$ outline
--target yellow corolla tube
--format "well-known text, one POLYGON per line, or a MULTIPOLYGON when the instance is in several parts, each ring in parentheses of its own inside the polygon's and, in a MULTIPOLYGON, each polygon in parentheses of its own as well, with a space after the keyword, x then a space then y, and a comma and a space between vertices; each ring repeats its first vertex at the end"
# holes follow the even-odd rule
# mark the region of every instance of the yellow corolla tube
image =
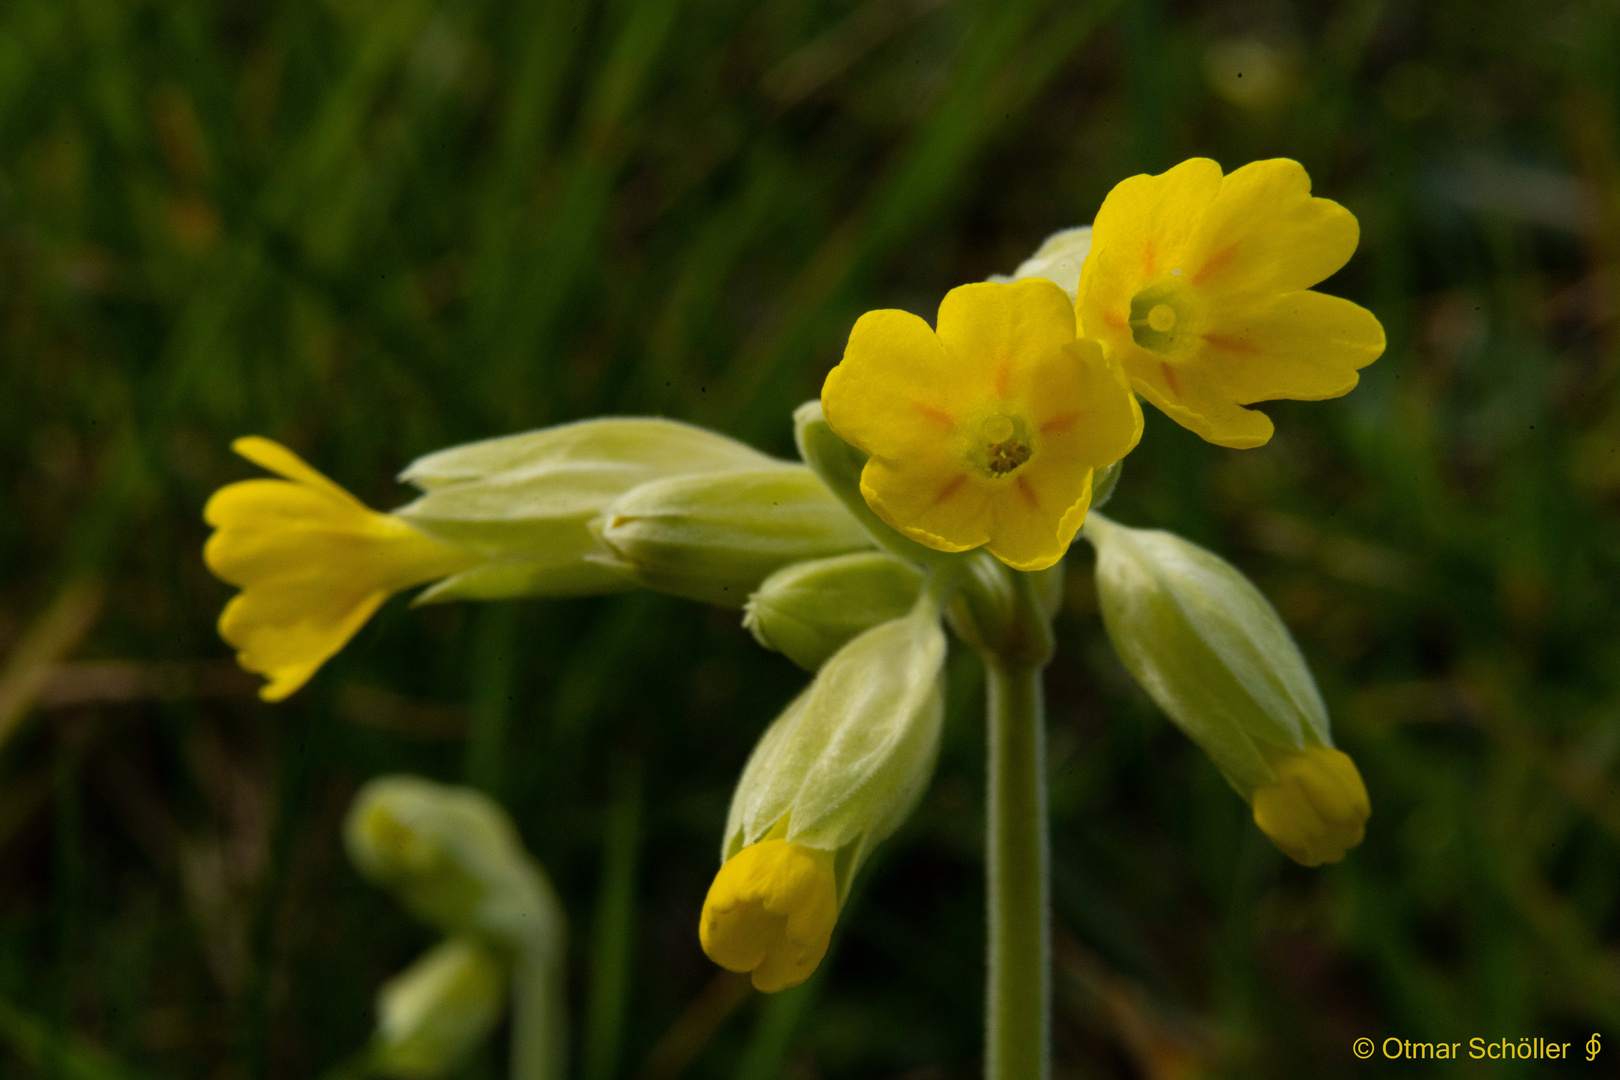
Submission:
POLYGON ((823 414, 834 432, 869 455, 859 483, 866 502, 881 519, 901 534, 938 551, 955 552, 982 547, 1016 570, 1044 570, 1062 558, 1088 513, 1093 473, 1123 458, 1141 438, 1142 415, 1119 364, 1097 342, 1078 338, 1075 314, 1063 288, 1034 276, 1011 284, 977 283, 951 289, 940 305, 936 329, 908 311, 870 311, 855 323, 842 362, 828 375, 822 393, 823 414))
POLYGON ((717 964, 734 972, 750 973, 753 985, 763 992, 775 992, 801 984, 816 970, 827 950, 839 908, 833 853, 779 839, 767 839, 744 848, 724 863, 709 890, 702 912, 699 935, 704 952, 717 964))
POLYGON ((1272 762, 1273 782, 1256 787, 1252 794, 1253 818, 1260 829, 1289 857, 1306 867, 1338 862, 1348 850, 1361 843, 1370 811, 1370 799, 1358 770, 1349 756, 1335 748, 1317 745, 1298 752, 1279 754, 1272 762))
POLYGON ((1310 178, 1299 163, 1284 158, 1254 162, 1224 176, 1216 161, 1191 158, 1161 175, 1130 177, 1112 189, 1098 212, 1079 282, 1077 311, 1084 335, 1104 343, 1119 356, 1135 390, 1183 426, 1211 442, 1230 447, 1254 447, 1269 441, 1274 426, 1264 414, 1243 406, 1272 399, 1320 400, 1344 395, 1357 384, 1359 369, 1379 358, 1385 347, 1384 329, 1370 312, 1347 300, 1309 290, 1348 262, 1359 241, 1356 217, 1337 203, 1310 195, 1310 178))
POLYGON ((224 608, 218 624, 221 636, 237 649, 240 666, 270 679, 259 694, 266 701, 280 701, 298 689, 356 633, 389 596, 404 589, 468 569, 480 560, 474 553, 430 539, 395 516, 374 511, 281 445, 262 437, 244 437, 231 444, 238 454, 285 479, 255 479, 230 484, 215 493, 204 508, 204 520, 216 530, 204 547, 204 561, 217 577, 242 589, 224 608))

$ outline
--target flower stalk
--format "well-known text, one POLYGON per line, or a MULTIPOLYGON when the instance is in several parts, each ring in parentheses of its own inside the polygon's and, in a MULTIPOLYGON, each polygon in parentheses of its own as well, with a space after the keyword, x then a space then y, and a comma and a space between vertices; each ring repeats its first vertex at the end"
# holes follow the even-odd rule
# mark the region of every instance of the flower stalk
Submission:
POLYGON ((999 634, 983 642, 980 653, 986 668, 987 768, 986 870, 987 897, 986 1080, 1043 1080, 1050 1074, 1051 986, 1049 875, 1050 852, 1047 817, 1046 740, 1042 673, 1054 650, 1048 615, 1037 598, 1035 575, 1003 568, 1014 600, 999 634))
POLYGON ((1044 1080, 1050 1073, 1051 964, 1050 959, 1049 856, 1045 762, 1045 728, 1040 665, 986 656, 988 752, 987 853, 988 934, 985 1069, 986 1080, 1044 1080))

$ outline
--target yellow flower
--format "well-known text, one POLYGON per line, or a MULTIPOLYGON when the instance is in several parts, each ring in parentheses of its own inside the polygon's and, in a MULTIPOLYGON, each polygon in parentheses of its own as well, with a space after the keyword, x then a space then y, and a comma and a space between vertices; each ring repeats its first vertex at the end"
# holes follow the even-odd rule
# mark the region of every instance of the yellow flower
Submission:
POLYGON ((814 972, 825 955, 838 912, 833 853, 778 839, 767 839, 742 849, 722 866, 708 892, 700 922, 700 942, 712 961, 734 972, 752 972, 751 981, 759 991, 774 992, 801 984, 814 972))
POLYGON ((1252 795, 1253 819, 1280 850, 1306 867, 1337 862, 1363 839, 1365 823, 1371 812, 1367 790, 1352 760, 1344 752, 1316 744, 1298 752, 1283 752, 1271 763, 1275 781, 1256 787, 1252 795))
POLYGON ((1271 399, 1320 400, 1344 395, 1358 383, 1358 372, 1385 350, 1384 329, 1370 312, 1346 300, 1307 290, 1342 267, 1356 248, 1360 229, 1354 216, 1333 201, 1310 197, 1310 179, 1298 163, 1284 158, 1255 162, 1224 177, 1217 162, 1194 158, 1158 176, 1133 176, 1114 187, 1099 210, 1081 277, 1077 309, 1084 334, 1103 342, 1118 354, 1135 390, 1179 423, 1209 441, 1229 447, 1252 447, 1267 443, 1274 429, 1268 416, 1242 406, 1271 399))
POLYGON ((940 306, 936 331, 918 316, 895 310, 870 311, 855 323, 842 362, 829 374, 821 396, 826 419, 837 435, 870 455, 861 476, 861 492, 875 513, 898 532, 939 551, 961 551, 982 546, 1016 570, 1042 570, 1062 558, 1088 511, 1093 473, 1128 454, 1142 433, 1142 416, 1120 368, 1095 342, 1078 338, 1074 312, 1063 289, 1046 279, 1030 278, 1012 284, 978 283, 951 289, 940 306))
POLYGON ((204 509, 204 520, 216 529, 204 548, 204 559, 213 574, 243 590, 227 604, 218 623, 221 636, 238 650, 239 665, 271 679, 259 692, 264 701, 280 701, 302 686, 325 660, 337 652, 389 596, 403 589, 467 569, 480 560, 469 552, 430 539, 394 516, 373 511, 281 445, 257 436, 235 440, 234 451, 286 480, 256 479, 229 484, 214 494, 204 509))

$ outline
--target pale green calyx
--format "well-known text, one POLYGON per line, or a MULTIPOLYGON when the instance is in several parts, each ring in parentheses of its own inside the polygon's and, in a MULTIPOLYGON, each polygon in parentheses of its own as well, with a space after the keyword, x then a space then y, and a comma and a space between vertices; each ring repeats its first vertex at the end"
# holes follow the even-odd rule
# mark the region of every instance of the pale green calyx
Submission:
POLYGON ((737 441, 699 427, 660 418, 602 418, 457 446, 430 454, 412 463, 399 477, 425 491, 423 495, 395 513, 431 537, 482 553, 489 562, 451 577, 425 592, 418 602, 537 595, 578 595, 625 590, 635 584, 606 564, 589 559, 603 551, 587 525, 610 503, 636 486, 660 478, 762 468, 782 464, 737 441))
POLYGON ((1058 231, 1046 238, 1034 254, 1018 266, 1012 275, 991 275, 988 280, 1005 283, 1032 277, 1040 277, 1054 282, 1066 291, 1071 301, 1077 301, 1079 280, 1084 261, 1091 248, 1092 227, 1088 225, 1058 231))
POLYGON ((488 947, 470 937, 452 937, 438 944, 382 987, 377 996, 378 1021, 368 1065, 375 1074, 409 1080, 435 1080, 454 1071, 492 1031, 503 1009, 507 980, 505 965, 488 947))
POLYGON ((923 587, 924 575, 915 565, 885 553, 869 551, 791 564, 768 577, 746 602, 744 624, 761 645, 782 653, 806 670, 814 672, 843 645, 868 628, 904 615, 915 603, 923 587))
POLYGON ((378 778, 366 784, 356 796, 344 826, 345 841, 352 862, 365 878, 391 889, 416 916, 450 934, 466 934, 557 968, 564 948, 564 915, 551 885, 524 848, 509 818, 492 800, 472 789, 442 785, 417 777, 400 775, 378 778))
POLYGON ((875 845, 898 828, 923 794, 936 762, 944 702, 943 663, 946 649, 937 593, 927 589, 908 615, 880 624, 856 636, 823 664, 814 680, 765 732, 745 767, 733 797, 722 849, 723 861, 787 823, 777 834, 789 843, 836 853, 837 892, 841 903, 858 868, 875 845))
POLYGON ((1093 512, 1083 531, 1097 549, 1096 577, 1103 620, 1113 645, 1127 669, 1170 718, 1209 755, 1217 767, 1245 800, 1258 788, 1275 782, 1274 762, 1314 746, 1332 747, 1327 711, 1315 682, 1296 644, 1271 604, 1238 570, 1208 551, 1168 532, 1129 528, 1093 512))
POLYGON ((607 553, 593 558, 637 583, 669 593, 738 609, 767 576, 792 563, 870 548, 871 538, 810 470, 801 465, 778 465, 756 470, 670 478, 640 485, 609 505, 591 526, 607 553))

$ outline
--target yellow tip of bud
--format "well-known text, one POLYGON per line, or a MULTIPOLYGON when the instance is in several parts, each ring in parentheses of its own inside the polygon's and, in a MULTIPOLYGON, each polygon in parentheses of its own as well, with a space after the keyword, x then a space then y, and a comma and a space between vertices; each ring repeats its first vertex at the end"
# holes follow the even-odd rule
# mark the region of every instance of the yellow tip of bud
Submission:
POLYGON ((766 840, 742 849, 722 866, 708 892, 700 921, 700 939, 705 953, 718 965, 735 972, 751 972, 753 985, 762 992, 775 992, 801 984, 814 972, 826 953, 838 912, 833 853, 776 839, 766 840))
POLYGON ((1252 800, 1254 820, 1279 849, 1301 865, 1312 866, 1336 862, 1363 839, 1365 823, 1371 812, 1367 790, 1352 760, 1341 751, 1317 745, 1302 752, 1291 753, 1272 762, 1275 782, 1255 789, 1252 800))

